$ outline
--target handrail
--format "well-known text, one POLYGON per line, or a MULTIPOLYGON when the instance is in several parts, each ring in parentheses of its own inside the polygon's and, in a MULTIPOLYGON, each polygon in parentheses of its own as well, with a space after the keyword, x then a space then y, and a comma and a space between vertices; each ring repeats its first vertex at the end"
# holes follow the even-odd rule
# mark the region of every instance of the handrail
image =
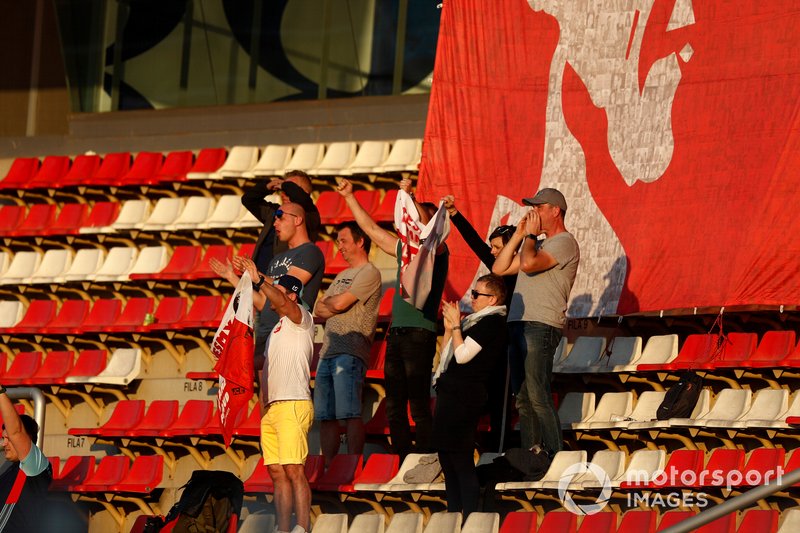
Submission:
POLYGON ((721 504, 709 508, 694 516, 661 531, 661 533, 686 533, 694 530, 701 526, 728 514, 740 510, 753 503, 800 482, 800 469, 796 469, 782 475, 765 485, 756 487, 721 504))
POLYGON ((29 399, 33 401, 34 407, 34 418, 37 423, 39 428, 37 446, 40 450, 44 451, 44 436, 45 414, 45 396, 39 388, 31 387, 16 387, 5 390, 7 395, 11 400, 25 399, 29 399))

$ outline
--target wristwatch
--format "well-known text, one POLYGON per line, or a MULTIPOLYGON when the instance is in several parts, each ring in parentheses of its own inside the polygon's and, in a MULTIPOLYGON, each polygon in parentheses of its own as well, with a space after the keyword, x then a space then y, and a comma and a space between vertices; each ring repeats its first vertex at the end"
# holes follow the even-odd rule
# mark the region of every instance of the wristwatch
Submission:
POLYGON ((525 236, 529 239, 536 240, 538 240, 538 236, 534 234, 528 234, 525 236))
POLYGON ((258 283, 253 283, 253 289, 256 291, 260 291, 261 286, 264 284, 266 278, 262 275, 259 275, 259 279, 258 283))

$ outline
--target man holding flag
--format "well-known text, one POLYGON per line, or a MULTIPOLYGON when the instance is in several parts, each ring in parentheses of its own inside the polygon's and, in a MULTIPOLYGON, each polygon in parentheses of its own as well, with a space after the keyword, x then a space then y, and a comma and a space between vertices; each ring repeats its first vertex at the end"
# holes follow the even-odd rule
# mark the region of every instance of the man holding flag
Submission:
POLYGON ((384 368, 386 383, 386 411, 394 452, 404 458, 413 448, 407 413, 408 405, 416 426, 416 452, 429 452, 432 427, 432 414, 430 408, 430 380, 436 348, 436 322, 449 264, 449 252, 444 242, 448 228, 446 211, 431 204, 419 204, 413 196, 411 179, 401 181, 395 213, 395 223, 400 237, 380 227, 354 197, 352 184, 343 178, 338 186, 338 191, 344 198, 360 228, 385 252, 398 260, 396 291, 392 307, 392 323, 387 335, 387 348, 384 368))
POLYGON ((267 304, 280 317, 267 340, 266 359, 262 372, 262 401, 261 442, 263 458, 274 484, 274 498, 278 532, 290 532, 292 510, 296 514, 297 526, 291 533, 301 533, 310 529, 311 491, 303 469, 308 452, 307 436, 314 418, 310 384, 310 365, 313 354, 313 319, 301 298, 304 284, 290 273, 274 279, 259 274, 252 260, 237 255, 232 265, 255 279, 253 301, 257 309, 262 310, 267 304))

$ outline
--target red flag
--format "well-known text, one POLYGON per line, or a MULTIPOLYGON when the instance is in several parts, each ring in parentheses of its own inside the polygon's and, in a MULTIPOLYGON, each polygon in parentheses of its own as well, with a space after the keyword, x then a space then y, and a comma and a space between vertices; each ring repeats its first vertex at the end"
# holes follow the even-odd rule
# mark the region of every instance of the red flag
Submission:
POLYGON ((252 283, 249 275, 244 273, 229 303, 221 323, 215 335, 211 346, 212 354, 218 358, 214 369, 219 375, 218 400, 218 409, 220 426, 226 446, 230 446, 233 430, 237 416, 244 408, 245 414, 250 399, 254 393, 253 338, 253 320, 252 283))

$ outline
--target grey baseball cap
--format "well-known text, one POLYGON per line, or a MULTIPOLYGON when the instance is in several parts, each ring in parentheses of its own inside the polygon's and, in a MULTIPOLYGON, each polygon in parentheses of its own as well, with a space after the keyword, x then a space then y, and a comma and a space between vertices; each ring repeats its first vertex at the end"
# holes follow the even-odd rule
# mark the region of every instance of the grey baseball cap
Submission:
POLYGON ((566 200, 562 193, 556 189, 552 188, 545 188, 538 191, 534 197, 526 198, 522 200, 525 205, 531 205, 550 204, 561 208, 564 213, 567 209, 567 205, 566 200))

